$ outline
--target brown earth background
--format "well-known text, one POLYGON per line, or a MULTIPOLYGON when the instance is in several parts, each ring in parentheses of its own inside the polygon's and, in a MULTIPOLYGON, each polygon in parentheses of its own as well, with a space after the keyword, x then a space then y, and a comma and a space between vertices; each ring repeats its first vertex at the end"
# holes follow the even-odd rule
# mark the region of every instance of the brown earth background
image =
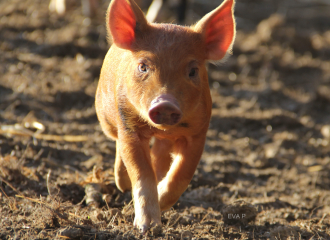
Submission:
MULTIPOLYGON (((174 207, 162 215, 163 229, 153 228, 145 235, 141 235, 132 225, 134 216, 130 193, 120 193, 115 187, 112 173, 115 153, 115 143, 107 139, 102 132, 96 117, 94 105, 94 96, 103 59, 108 48, 104 18, 109 1, 101 1, 97 16, 91 19, 84 17, 81 13, 80 1, 70 1, 66 15, 62 16, 49 12, 47 0, 1 0, 0 5, 0 239, 330 239, 330 10, 330 2, 326 0, 237 0, 235 14, 237 22, 237 35, 232 54, 225 63, 218 66, 209 65, 209 82, 213 99, 213 112, 203 156, 189 187, 174 207)), ((206 13, 219 5, 221 1, 190 0, 186 24, 193 23, 206 13)), ((176 22, 169 10, 161 12, 162 21, 176 22)))

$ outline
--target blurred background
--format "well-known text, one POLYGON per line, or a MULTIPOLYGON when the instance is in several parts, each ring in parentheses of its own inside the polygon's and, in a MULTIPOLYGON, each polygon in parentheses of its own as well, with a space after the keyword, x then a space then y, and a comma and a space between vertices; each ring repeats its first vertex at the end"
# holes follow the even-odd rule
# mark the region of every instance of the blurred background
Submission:
MULTIPOLYGON (((232 53, 225 62, 217 66, 209 64, 209 81, 213 102, 213 112, 203 157, 191 184, 175 209, 199 205, 217 210, 236 199, 244 199, 258 207, 257 222, 261 225, 268 223, 267 229, 256 233, 262 236, 274 230, 274 224, 298 226, 298 233, 312 236, 314 230, 326 238, 330 235, 319 225, 303 225, 312 218, 329 222, 330 187, 330 0, 236 0, 235 12, 237 34, 232 53)), ((50 1, 40 0, 1 0, 0 8, 0 177, 28 196, 46 196, 48 192, 46 184, 47 173, 52 170, 53 184, 57 186, 62 199, 76 203, 83 199, 84 191, 78 184, 95 165, 112 172, 115 153, 115 143, 107 139, 102 132, 95 113, 94 97, 103 60, 109 46, 106 39, 105 16, 109 1, 99 0, 93 8, 78 0, 66 0, 65 11, 50 6, 50 1)), ((156 15, 156 21, 191 25, 220 4, 222 0, 166 0, 156 15)), ((16 191, 0 180, 0 184, 8 196, 14 196, 16 191)), ((117 192, 111 206, 124 206, 124 201, 117 192)), ((151 1, 139 0, 140 5, 146 13, 151 1)))

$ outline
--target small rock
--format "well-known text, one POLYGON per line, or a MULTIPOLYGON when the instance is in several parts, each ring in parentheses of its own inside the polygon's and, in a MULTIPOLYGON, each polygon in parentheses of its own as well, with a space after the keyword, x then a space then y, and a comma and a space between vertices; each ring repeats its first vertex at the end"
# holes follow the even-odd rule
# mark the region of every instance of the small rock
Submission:
POLYGON ((97 208, 99 207, 100 203, 102 203, 102 196, 101 189, 101 185, 97 183, 90 183, 85 186, 86 201, 85 199, 87 205, 94 206, 97 208))
POLYGON ((184 225, 188 225, 191 224, 194 219, 195 219, 192 214, 187 214, 189 215, 182 215, 182 218, 180 220, 180 224, 184 225))
POLYGON ((182 240, 192 240, 193 236, 194 235, 190 232, 192 231, 185 230, 187 231, 182 232, 181 237, 182 240))
POLYGON ((155 225, 157 226, 153 226, 150 230, 150 232, 151 232, 153 236, 157 236, 161 234, 162 232, 162 225, 155 225))
POLYGON ((98 221, 102 221, 105 220, 104 214, 100 211, 99 210, 95 210, 94 213, 95 216, 98 221))
POLYGON ((278 152, 281 145, 282 141, 276 141, 276 142, 268 144, 266 144, 264 145, 265 157, 268 158, 274 158, 278 152))
POLYGON ((288 221, 294 221, 295 219, 295 218, 294 214, 290 212, 291 213, 286 213, 284 214, 284 218, 288 221))
POLYGON ((60 238, 79 239, 83 237, 83 233, 82 229, 79 228, 75 228, 70 227, 66 228, 62 230, 61 229, 58 235, 60 238))

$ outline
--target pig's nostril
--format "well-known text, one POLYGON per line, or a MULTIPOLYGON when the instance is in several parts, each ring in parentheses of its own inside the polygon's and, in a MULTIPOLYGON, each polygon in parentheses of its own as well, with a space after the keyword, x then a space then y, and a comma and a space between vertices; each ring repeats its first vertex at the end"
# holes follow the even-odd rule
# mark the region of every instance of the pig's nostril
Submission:
POLYGON ((176 125, 177 121, 178 123, 181 118, 181 114, 179 113, 172 113, 171 115, 171 119, 174 125, 175 123, 176 125))
POLYGON ((161 118, 161 113, 157 111, 150 111, 149 114, 149 116, 153 122, 157 123, 160 122, 161 118))

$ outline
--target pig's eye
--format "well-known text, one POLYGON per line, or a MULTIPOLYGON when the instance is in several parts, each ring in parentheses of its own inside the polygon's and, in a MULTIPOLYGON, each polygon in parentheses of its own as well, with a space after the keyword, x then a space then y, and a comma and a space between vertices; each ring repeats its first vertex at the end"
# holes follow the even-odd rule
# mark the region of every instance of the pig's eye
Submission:
POLYGON ((138 67, 139 71, 142 73, 146 73, 148 70, 148 66, 146 64, 142 63, 140 63, 138 67))
POLYGON ((188 63, 186 70, 186 77, 188 81, 198 86, 200 82, 199 70, 200 70, 199 66, 200 66, 199 62, 196 60, 192 60, 192 61, 188 63))
POLYGON ((192 68, 191 68, 189 73, 189 77, 192 78, 196 77, 198 73, 198 68, 194 67, 192 68))

